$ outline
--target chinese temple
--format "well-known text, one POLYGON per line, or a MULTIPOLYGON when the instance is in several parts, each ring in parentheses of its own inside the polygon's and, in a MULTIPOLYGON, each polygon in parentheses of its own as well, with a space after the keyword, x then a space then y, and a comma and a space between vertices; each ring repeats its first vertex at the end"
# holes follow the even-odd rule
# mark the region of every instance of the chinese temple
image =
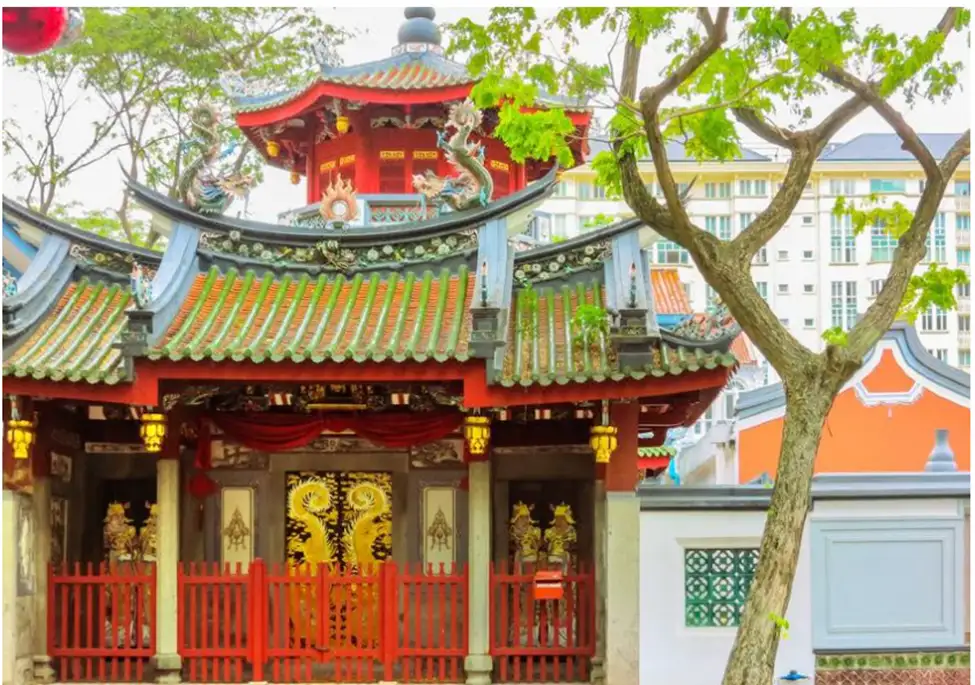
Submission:
MULTIPOLYGON (((194 113, 198 147, 173 199, 127 178, 127 192, 169 239, 162 253, 104 239, 3 199, 4 226, 45 236, 20 278, 5 280, 3 308, 4 454, 4 538, 16 559, 10 622, 19 638, 4 662, 19 682, 465 682, 636 682, 639 595, 637 482, 641 450, 663 445, 669 429, 692 425, 715 399, 739 364, 733 345, 740 331, 727 312, 660 314, 648 254, 655 233, 634 218, 559 243, 517 251, 513 244, 557 183, 554 161, 515 163, 492 133, 497 114, 473 107, 466 68, 444 58, 432 9, 409 8, 393 56, 361 66, 327 67, 303 89, 273 94, 236 79, 236 122, 269 161, 307 179, 309 204, 277 225, 230 217, 225 211, 247 191, 251 179, 220 168, 216 110, 201 105, 194 113)), ((576 124, 584 134, 590 116, 580 107, 576 124)))

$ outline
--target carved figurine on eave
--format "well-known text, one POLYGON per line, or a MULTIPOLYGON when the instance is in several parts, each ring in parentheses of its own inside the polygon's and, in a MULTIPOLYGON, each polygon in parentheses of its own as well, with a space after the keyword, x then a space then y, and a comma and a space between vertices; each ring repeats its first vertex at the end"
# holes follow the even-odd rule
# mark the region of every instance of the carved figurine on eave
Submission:
POLYGON ((454 177, 439 177, 431 170, 413 176, 413 187, 433 203, 444 204, 457 211, 486 206, 491 200, 493 193, 493 180, 484 163, 484 146, 469 140, 471 134, 481 126, 483 116, 476 107, 470 98, 451 106, 444 131, 438 132, 438 147, 444 151, 445 159, 459 172, 454 177), (454 129, 454 133, 447 138, 446 131, 454 129))
POLYGON ((200 156, 185 167, 177 183, 177 191, 180 198, 191 210, 208 215, 222 215, 235 199, 245 197, 255 181, 252 177, 234 170, 225 173, 219 167, 219 163, 235 150, 236 146, 232 144, 221 151, 221 138, 219 128, 220 118, 216 109, 210 105, 196 107, 191 116, 191 127, 196 137, 184 144, 184 148, 196 148, 200 156))
POLYGON ((130 284, 135 304, 138 309, 144 309, 148 306, 152 299, 152 288, 150 276, 143 269, 139 263, 134 261, 130 275, 130 284))

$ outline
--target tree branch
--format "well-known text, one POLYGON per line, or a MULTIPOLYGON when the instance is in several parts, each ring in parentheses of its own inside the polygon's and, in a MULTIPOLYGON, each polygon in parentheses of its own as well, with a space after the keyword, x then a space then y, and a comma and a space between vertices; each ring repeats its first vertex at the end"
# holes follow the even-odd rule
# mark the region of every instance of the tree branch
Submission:
POLYGON ((902 298, 917 265, 925 257, 927 236, 948 182, 964 157, 970 154, 971 142, 970 128, 955 142, 938 167, 938 176, 935 181, 926 183, 910 227, 899 239, 891 267, 883 287, 874 302, 848 334, 847 343, 843 351, 849 360, 859 362, 891 326, 902 303, 902 298))
POLYGON ((776 126, 764 118, 756 109, 739 107, 730 109, 737 121, 758 137, 772 144, 788 149, 794 149, 796 142, 796 133, 776 126))

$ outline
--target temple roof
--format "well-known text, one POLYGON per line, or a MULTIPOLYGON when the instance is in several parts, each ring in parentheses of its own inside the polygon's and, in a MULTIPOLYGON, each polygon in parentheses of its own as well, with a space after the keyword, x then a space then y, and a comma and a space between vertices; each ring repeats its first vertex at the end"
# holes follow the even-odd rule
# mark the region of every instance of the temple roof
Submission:
POLYGON ((731 347, 739 330, 727 312, 675 317, 680 280, 649 268, 653 231, 631 218, 558 244, 516 252, 511 237, 523 231, 532 211, 554 190, 555 173, 487 206, 407 224, 316 231, 200 214, 129 179, 131 197, 169 229, 166 251, 159 253, 104 239, 35 213, 4 198, 4 221, 45 233, 39 251, 18 283, 18 292, 3 298, 4 377, 10 382, 45 381, 44 395, 57 397, 62 384, 134 386, 166 377, 164 370, 200 363, 208 369, 240 367, 236 374, 247 379, 250 368, 281 368, 285 377, 308 365, 367 365, 404 364, 404 382, 421 367, 455 375, 484 403, 493 402, 490 390, 575 387, 574 397, 635 397, 663 392, 669 380, 699 373, 701 388, 718 391, 738 361, 731 347))

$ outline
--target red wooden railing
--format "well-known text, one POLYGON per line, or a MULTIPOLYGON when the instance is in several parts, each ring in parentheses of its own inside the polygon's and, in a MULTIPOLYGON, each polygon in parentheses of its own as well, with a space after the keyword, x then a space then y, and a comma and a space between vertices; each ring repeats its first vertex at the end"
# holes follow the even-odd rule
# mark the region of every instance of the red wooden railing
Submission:
POLYGON ((595 598, 594 575, 591 566, 582 566, 565 574, 563 601, 535 601, 532 592, 534 575, 515 571, 502 561, 491 573, 491 654, 494 658, 496 675, 501 682, 588 682, 590 661, 595 652, 595 598))
POLYGON ((268 565, 258 559, 247 570, 212 564, 182 564, 179 579, 179 646, 189 682, 304 682, 308 681, 373 682, 392 679, 401 682, 462 682, 463 660, 467 652, 467 568, 400 567, 391 562, 351 571, 330 565, 296 567, 280 564, 268 565))
POLYGON ((83 568, 77 562, 73 566, 63 565, 49 567, 48 650, 61 681, 115 682, 138 681, 145 677, 148 663, 155 650, 155 570, 152 565, 123 563, 94 567, 90 562, 83 568))
MULTIPOLYGON (((328 565, 294 567, 255 561, 246 568, 197 563, 182 563, 178 569, 177 648, 183 660, 185 681, 226 683, 327 681, 340 682, 464 682, 463 662, 468 650, 468 568, 455 565, 448 567, 399 566, 391 561, 370 568, 350 570, 328 565)), ((140 681, 151 675, 148 663, 155 650, 155 569, 151 566, 116 565, 82 569, 77 565, 50 570, 49 647, 60 681, 140 681)), ((565 576, 565 599, 561 602, 536 602, 532 596, 533 575, 511 571, 503 563, 491 571, 490 646, 498 680, 526 682, 586 681, 595 646, 595 590, 591 567, 574 570, 565 576)))

